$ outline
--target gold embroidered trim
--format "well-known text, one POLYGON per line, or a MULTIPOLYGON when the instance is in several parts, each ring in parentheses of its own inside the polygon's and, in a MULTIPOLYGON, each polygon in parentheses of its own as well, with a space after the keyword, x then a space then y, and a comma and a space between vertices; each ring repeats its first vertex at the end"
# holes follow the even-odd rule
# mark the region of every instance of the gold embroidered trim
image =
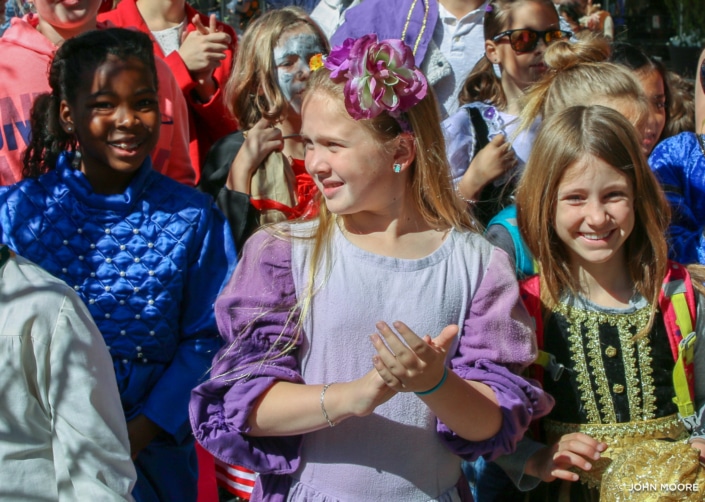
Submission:
POLYGON ((576 373, 576 378, 581 400, 584 404, 588 422, 593 423, 602 423, 600 417, 589 377, 588 361, 584 349, 581 330, 581 321, 584 317, 577 318, 572 316, 573 309, 563 304, 558 304, 554 311, 562 314, 569 323, 568 330, 568 339, 570 347, 571 355, 576 373))
MULTIPOLYGON (((655 386, 653 378, 653 359, 651 355, 652 348, 648 337, 643 337, 638 342, 639 366, 639 370, 641 377, 641 387, 643 399, 641 420, 648 420, 654 419, 657 409, 656 403, 655 386)), ((634 419, 639 418, 638 416, 632 415, 631 418, 634 419)))
MULTIPOLYGON (((636 332, 632 333, 628 328, 632 326, 623 327, 618 325, 618 334, 619 338, 627 390, 629 413, 630 419, 635 420, 641 419, 642 402, 640 394, 640 386, 637 369, 637 365, 640 361, 641 350, 637 350, 637 348, 631 340, 636 332)), ((610 395, 610 403, 612 406, 612 412, 614 413, 614 404, 610 395)), ((616 417, 612 422, 617 422, 616 417)))
POLYGON ((617 353, 621 355, 624 368, 630 417, 634 419, 644 418, 649 419, 653 418, 655 410, 655 392, 652 375, 650 345, 647 338, 640 339, 635 346, 632 339, 635 334, 644 328, 649 319, 650 307, 648 306, 628 314, 609 314, 569 306, 561 303, 553 311, 562 314, 568 324, 568 339, 581 401, 584 403, 588 422, 595 424, 617 422, 612 393, 612 386, 606 376, 601 347, 599 329, 601 325, 608 324, 617 328, 620 345, 617 353), (594 376, 595 387, 594 391, 590 375, 594 376), (649 396, 643 403, 642 396, 649 396), (638 377, 640 372, 642 376, 641 381, 638 377), (637 363, 640 369, 637 373, 637 363))
POLYGON ((688 433, 676 414, 657 419, 613 424, 577 424, 558 422, 546 419, 543 422, 549 444, 556 441, 563 435, 578 432, 584 433, 599 441, 609 444, 607 450, 601 454, 601 458, 593 463, 593 467, 590 471, 574 470, 580 477, 581 482, 593 488, 599 487, 601 482, 603 473, 611 463, 626 447, 642 443, 648 439, 667 439, 677 441, 684 440, 688 437, 688 433))
MULTIPOLYGON (((424 7, 424 15, 421 29, 416 39, 413 49, 413 53, 415 56, 422 36, 426 28, 427 24, 429 8, 429 2, 430 1, 426 0, 424 7)), ((401 40, 404 40, 407 32, 413 10, 418 0, 414 0, 408 12, 406 21, 402 31, 401 40)))
POLYGON ((598 440, 612 440, 639 441, 645 438, 658 438, 681 439, 680 434, 687 432, 676 413, 658 419, 609 424, 576 424, 556 421, 548 419, 541 420, 549 438, 557 438, 564 435, 576 432, 582 432, 598 440))
POLYGON ((414 0, 407 14, 407 16, 403 29, 401 36, 401 37, 402 42, 405 38, 410 21, 411 16, 417 2, 417 0, 414 0))

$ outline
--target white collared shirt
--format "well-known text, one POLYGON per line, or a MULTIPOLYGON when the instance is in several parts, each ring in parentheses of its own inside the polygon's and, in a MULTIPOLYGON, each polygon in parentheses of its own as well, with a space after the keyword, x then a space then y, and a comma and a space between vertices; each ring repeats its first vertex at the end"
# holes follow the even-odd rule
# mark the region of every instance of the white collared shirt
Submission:
POLYGON ((433 40, 449 63, 453 71, 450 76, 439 81, 434 87, 440 104, 444 111, 444 117, 452 114, 459 108, 457 97, 465 79, 475 65, 485 53, 483 23, 485 8, 489 0, 487 0, 478 8, 468 13, 459 20, 438 2, 439 14, 438 20, 434 29, 433 40))

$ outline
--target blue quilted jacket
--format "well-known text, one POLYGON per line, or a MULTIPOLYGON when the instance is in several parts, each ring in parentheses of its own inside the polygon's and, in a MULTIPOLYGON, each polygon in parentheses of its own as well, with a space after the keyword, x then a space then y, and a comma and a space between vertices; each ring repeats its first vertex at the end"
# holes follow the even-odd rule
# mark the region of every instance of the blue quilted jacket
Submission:
POLYGON ((111 353, 127 421, 142 413, 180 440, 188 435, 187 406, 191 389, 206 376, 215 352, 222 344, 215 321, 213 306, 217 295, 235 266, 236 259, 228 224, 207 195, 173 181, 153 170, 148 158, 124 193, 116 195, 95 194, 85 175, 71 167, 72 154, 65 153, 60 156, 56 169, 36 179, 27 179, 9 187, 0 187, 0 240, 21 255, 35 262, 73 287, 85 302, 102 333, 111 353))
POLYGON ((690 132, 685 132, 676 136, 665 139, 655 147, 649 159, 650 166, 662 185, 672 210, 672 221, 669 229, 670 245, 669 258, 684 264, 695 263, 705 264, 705 239, 703 232, 705 225, 705 140, 690 132))

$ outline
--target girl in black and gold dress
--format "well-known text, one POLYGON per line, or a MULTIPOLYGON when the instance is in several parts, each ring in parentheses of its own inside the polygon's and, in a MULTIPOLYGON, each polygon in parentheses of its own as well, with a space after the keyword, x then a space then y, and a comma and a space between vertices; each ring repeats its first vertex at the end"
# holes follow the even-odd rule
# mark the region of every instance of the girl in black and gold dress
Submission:
POLYGON ((569 108, 548 119, 539 133, 516 196, 519 228, 540 269, 540 275, 522 284, 528 309, 535 311, 540 349, 554 358, 543 378, 544 388, 556 398, 556 407, 540 426, 547 445, 525 440, 514 457, 499 460, 523 490, 544 481, 552 481, 534 492, 537 500, 599 501, 602 483, 602 500, 625 500, 624 495, 662 490, 660 481, 683 484, 678 500, 700 500, 705 492, 705 476, 697 464, 705 457, 705 432, 697 422, 690 433, 677 415, 685 411, 674 403, 674 396, 689 402, 694 372, 695 409, 688 412, 692 421, 702 415, 705 401, 705 343, 696 344, 688 364, 680 365, 681 385, 674 385, 675 357, 678 353, 676 339, 703 328, 705 300, 701 293, 702 270, 683 267, 667 260, 667 245, 664 236, 670 217, 667 203, 641 152, 637 131, 621 114, 601 106, 569 108), (673 310, 663 296, 677 291, 687 307, 685 313, 692 328, 671 321, 673 310), (607 486, 608 476, 620 479, 607 486))

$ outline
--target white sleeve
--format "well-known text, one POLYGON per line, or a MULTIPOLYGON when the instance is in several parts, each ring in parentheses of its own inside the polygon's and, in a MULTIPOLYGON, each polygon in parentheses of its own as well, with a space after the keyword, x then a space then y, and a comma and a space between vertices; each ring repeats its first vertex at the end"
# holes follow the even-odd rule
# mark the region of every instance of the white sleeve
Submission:
POLYGON ((525 473, 525 467, 530 457, 546 445, 535 441, 527 436, 524 436, 517 444, 516 450, 513 453, 498 457, 495 462, 507 475, 520 491, 525 492, 532 490, 537 487, 541 480, 525 473))
POLYGON ((612 40, 614 39, 614 25, 613 18, 609 15, 605 18, 603 26, 603 33, 604 35, 612 40))
POLYGON ((48 399, 52 425, 52 440, 60 501, 95 501, 132 500, 131 493, 136 477, 136 472, 130 457, 127 429, 112 362, 102 336, 81 300, 69 290, 60 308, 51 338, 47 373, 48 399))

